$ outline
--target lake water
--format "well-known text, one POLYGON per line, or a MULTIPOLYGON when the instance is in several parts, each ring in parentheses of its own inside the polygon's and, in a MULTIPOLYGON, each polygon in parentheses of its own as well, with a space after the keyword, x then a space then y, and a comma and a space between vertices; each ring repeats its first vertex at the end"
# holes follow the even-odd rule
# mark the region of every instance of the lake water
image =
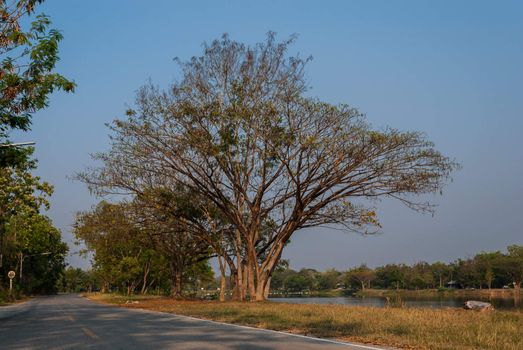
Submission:
MULTIPOLYGON (((404 297, 402 300, 406 307, 439 308, 462 308, 465 301, 470 300, 479 300, 489 302, 497 309, 508 310, 519 310, 523 311, 523 300, 521 299, 485 298, 487 299, 455 298, 448 297, 440 298, 420 298, 404 297)), ((382 307, 386 306, 387 302, 385 298, 377 297, 365 297, 363 298, 346 296, 348 297, 270 297, 269 301, 302 304, 333 304, 353 306, 363 306, 382 307)))

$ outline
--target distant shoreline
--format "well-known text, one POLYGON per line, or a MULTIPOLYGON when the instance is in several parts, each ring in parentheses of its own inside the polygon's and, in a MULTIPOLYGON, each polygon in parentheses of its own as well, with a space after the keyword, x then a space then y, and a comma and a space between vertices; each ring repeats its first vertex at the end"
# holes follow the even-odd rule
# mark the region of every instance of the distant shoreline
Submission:
POLYGON ((379 297, 383 298, 395 296, 414 298, 432 298, 445 297, 468 298, 479 298, 483 299, 488 298, 511 299, 523 299, 523 291, 515 289, 447 289, 443 290, 433 289, 408 290, 402 289, 367 289, 354 292, 340 289, 327 291, 301 292, 294 293, 288 292, 274 292, 269 295, 274 298, 285 297, 345 297, 349 296, 358 297, 379 297))
POLYGON ((523 294, 519 290, 513 289, 449 289, 441 290, 433 289, 411 290, 391 290, 369 289, 365 289, 367 290, 355 292, 354 296, 363 297, 385 297, 398 295, 408 297, 421 297, 419 298, 428 297, 447 297, 480 298, 490 298, 488 297, 507 299, 522 298, 523 294))

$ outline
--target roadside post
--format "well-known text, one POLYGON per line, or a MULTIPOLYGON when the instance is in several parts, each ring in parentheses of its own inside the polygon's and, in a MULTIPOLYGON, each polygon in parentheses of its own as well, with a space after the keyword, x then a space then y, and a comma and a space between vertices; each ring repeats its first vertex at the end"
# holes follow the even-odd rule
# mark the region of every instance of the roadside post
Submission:
POLYGON ((8 272, 8 277, 10 281, 9 295, 12 295, 12 281, 15 276, 16 275, 14 271, 12 271, 12 270, 8 272))

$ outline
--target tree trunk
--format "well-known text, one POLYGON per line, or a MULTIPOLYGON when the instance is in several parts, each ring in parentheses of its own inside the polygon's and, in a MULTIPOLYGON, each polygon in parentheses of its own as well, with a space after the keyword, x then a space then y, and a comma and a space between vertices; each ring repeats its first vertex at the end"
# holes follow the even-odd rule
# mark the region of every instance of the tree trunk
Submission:
POLYGON ((4 211, 0 212, 0 268, 4 267, 3 266, 3 254, 4 245, 5 225, 5 220, 3 219, 4 215, 4 211))
POLYGON ((238 274, 237 269, 230 269, 230 288, 232 292, 232 300, 235 301, 240 301, 240 296, 238 278, 238 274))
POLYGON ((246 273, 246 269, 243 261, 242 261, 240 256, 237 257, 237 262, 236 279, 235 279, 237 290, 238 297, 238 301, 245 301, 246 299, 246 280, 247 282, 246 273))
POLYGON ((147 294, 149 289, 152 287, 155 282, 155 281, 154 277, 148 284, 145 290, 144 294, 147 294))
POLYGON ((283 244, 279 244, 276 250, 274 250, 266 257, 264 262, 260 266, 256 264, 257 270, 256 281, 257 285, 256 292, 256 301, 265 301, 268 297, 269 293, 272 274, 278 263, 281 257, 282 250, 283 248, 283 244))
POLYGON ((230 289, 232 292, 232 300, 237 301, 241 301, 240 285, 239 280, 240 276, 238 270, 240 269, 241 271, 241 267, 238 263, 238 268, 231 257, 225 254, 223 256, 224 259, 227 263, 229 267, 230 275, 229 282, 230 280, 230 289))
POLYGON ((248 267, 245 261, 242 261, 241 266, 241 282, 240 286, 241 298, 240 296, 241 301, 245 301, 247 299, 248 287, 248 267))
POLYGON ((269 298, 270 289, 270 285, 272 276, 270 276, 267 280, 265 287, 264 294, 264 298, 267 299, 269 298))
POLYGON ((226 281, 226 275, 225 277, 226 271, 225 264, 221 256, 218 256, 218 259, 220 271, 220 290, 219 299, 220 303, 225 301, 226 281))
POLYGON ((171 297, 174 299, 178 299, 182 297, 182 272, 180 268, 178 267, 176 263, 171 262, 171 297))
POLYGON ((241 255, 242 247, 242 243, 240 231, 236 230, 235 235, 234 247, 236 252, 236 262, 237 266, 236 275, 237 276, 236 281, 236 287, 238 288, 237 292, 238 296, 238 301, 244 301, 246 298, 246 292, 247 290, 246 285, 247 281, 245 273, 245 266, 244 261, 241 255))
POLYGON ((106 281, 104 281, 102 285, 102 291, 101 289, 102 294, 105 293, 109 292, 110 291, 110 287, 108 282, 106 281))
POLYGON ((147 289, 147 279, 149 272, 150 268, 148 263, 147 262, 144 268, 144 272, 142 284, 141 294, 144 295, 147 289))
POLYGON ((267 278, 262 280, 258 281, 257 285, 256 285, 254 298, 251 297, 251 301, 264 301, 266 300, 265 295, 265 290, 267 278))
MULTIPOLYGON (((257 300, 257 294, 260 293, 257 287, 255 277, 260 277, 256 275, 256 267, 257 263, 256 259, 256 255, 253 250, 254 249, 249 248, 249 254, 247 262, 248 265, 247 270, 248 276, 247 274, 248 283, 249 297, 251 301, 257 300)), ((258 284, 261 281, 257 280, 258 284)), ((263 294, 263 289, 261 292, 263 294)))

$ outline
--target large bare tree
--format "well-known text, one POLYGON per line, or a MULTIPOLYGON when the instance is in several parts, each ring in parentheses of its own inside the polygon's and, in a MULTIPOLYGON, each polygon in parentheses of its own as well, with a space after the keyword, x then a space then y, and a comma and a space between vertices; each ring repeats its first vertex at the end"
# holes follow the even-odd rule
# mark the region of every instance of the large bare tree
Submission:
POLYGON ((91 188, 102 193, 137 193, 151 184, 164 182, 175 183, 209 199, 235 229, 231 236, 239 255, 235 262, 234 273, 251 300, 265 300, 271 275, 281 256, 284 245, 297 230, 324 225, 334 225, 361 232, 371 232, 379 225, 374 208, 377 199, 388 197, 397 199, 414 210, 430 211, 433 207, 418 195, 439 192, 457 164, 441 154, 419 132, 403 132, 389 128, 378 130, 372 128, 359 111, 346 105, 333 105, 305 96, 307 88, 304 71, 307 61, 296 56, 290 58, 287 51, 293 39, 278 43, 270 32, 266 41, 252 47, 233 41, 227 35, 205 46, 203 55, 181 63, 182 78, 165 91, 148 84, 139 90, 134 108, 128 111, 127 117, 112 123, 112 149, 94 157, 104 164, 98 168, 90 169, 80 176, 91 188), (270 230, 263 228, 270 222, 270 230))

